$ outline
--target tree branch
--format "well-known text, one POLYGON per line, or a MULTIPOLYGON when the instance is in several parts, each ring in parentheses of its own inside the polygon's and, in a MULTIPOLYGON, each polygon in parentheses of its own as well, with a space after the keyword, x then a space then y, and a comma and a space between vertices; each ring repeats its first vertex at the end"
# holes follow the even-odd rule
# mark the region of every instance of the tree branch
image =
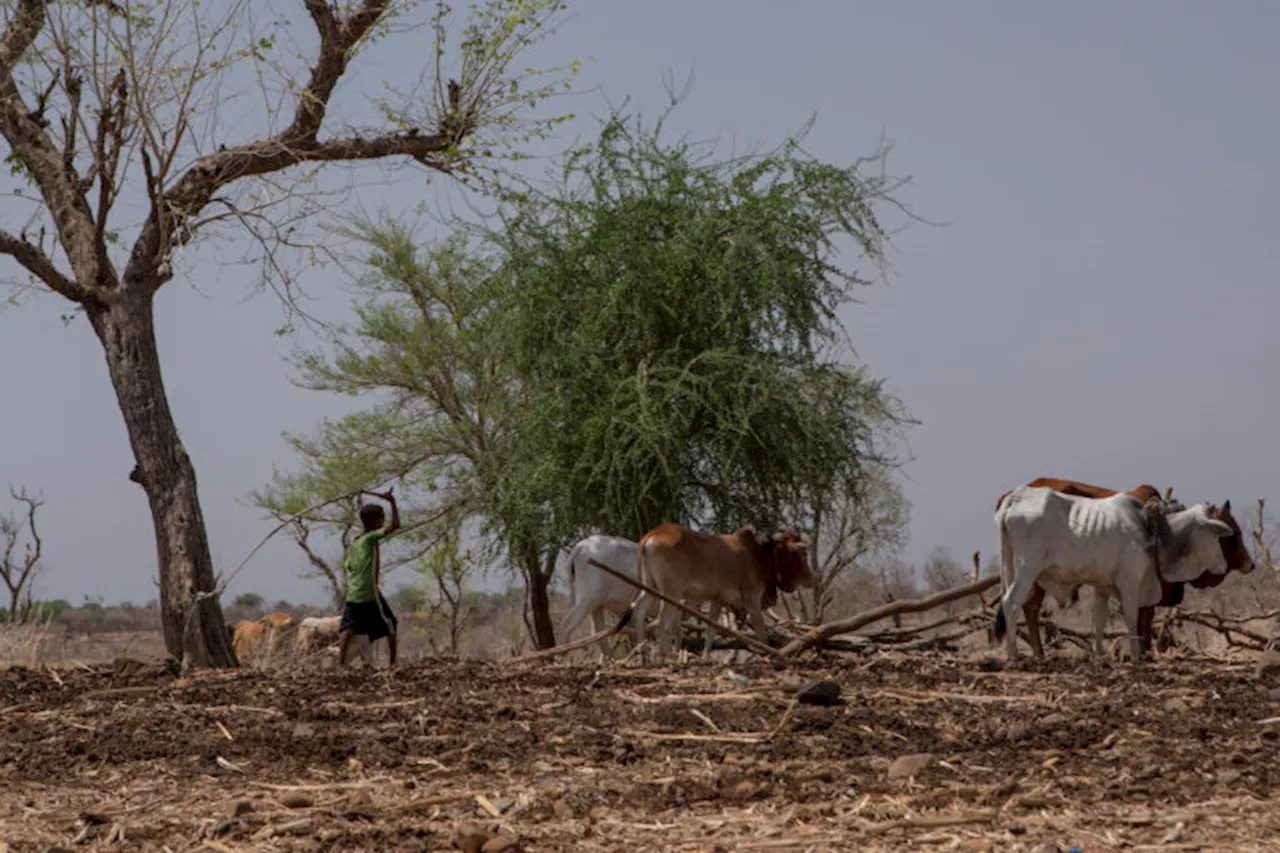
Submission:
POLYGON ((7 231, 0 230, 0 254, 9 255, 32 274, 57 293, 74 302, 83 303, 89 298, 88 292, 78 284, 59 271, 49 257, 37 246, 7 231))
POLYGON ((450 169, 443 155, 471 129, 465 126, 450 133, 425 134, 417 128, 367 137, 353 136, 319 142, 318 137, 331 95, 347 68, 352 49, 363 39, 386 11, 390 0, 364 0, 347 18, 339 18, 327 0, 303 0, 321 38, 318 55, 292 121, 284 131, 269 138, 218 151, 199 159, 162 197, 153 197, 151 213, 134 247, 123 277, 126 282, 160 287, 173 276, 168 255, 195 235, 189 226, 218 190, 237 180, 272 173, 301 163, 371 160, 397 156, 411 157, 424 165, 446 172, 450 169))
MULTIPOLYGON (((9 143, 15 160, 30 173, 53 217, 59 238, 81 288, 75 291, 54 287, 56 292, 82 304, 99 293, 98 288, 114 286, 114 271, 104 267, 94 247, 95 227, 92 213, 80 187, 80 180, 73 166, 67 162, 44 129, 45 120, 30 109, 22 98, 13 74, 14 69, 44 27, 49 0, 20 0, 18 8, 0 37, 0 135, 9 143), (83 289, 86 284, 96 288, 93 292, 83 289)), ((30 254, 9 251, 10 255, 43 281, 53 286, 42 273, 43 265, 28 266, 27 261, 37 260, 30 254)))

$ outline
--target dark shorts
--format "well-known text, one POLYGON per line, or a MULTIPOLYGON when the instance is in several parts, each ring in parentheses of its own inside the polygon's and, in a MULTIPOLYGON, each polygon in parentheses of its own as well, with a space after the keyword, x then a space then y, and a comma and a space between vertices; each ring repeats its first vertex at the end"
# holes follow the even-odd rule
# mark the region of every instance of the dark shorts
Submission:
POLYGON ((389 636, 395 635, 398 621, 386 599, 379 595, 378 600, 358 603, 346 602, 344 606, 339 631, 344 632, 349 630, 354 634, 367 635, 370 642, 389 636), (379 607, 381 603, 381 613, 379 607))

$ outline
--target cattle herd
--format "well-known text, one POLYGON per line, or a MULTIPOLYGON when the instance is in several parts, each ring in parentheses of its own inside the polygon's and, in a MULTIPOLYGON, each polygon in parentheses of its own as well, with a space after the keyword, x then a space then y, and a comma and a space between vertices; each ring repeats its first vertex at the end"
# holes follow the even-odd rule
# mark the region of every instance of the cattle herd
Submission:
MULTIPOLYGON (((1002 595, 996 605, 994 639, 1004 639, 1009 658, 1017 657, 1017 611, 1024 613, 1032 655, 1041 659, 1040 610, 1047 592, 1061 608, 1076 600, 1080 586, 1093 587, 1094 654, 1102 655, 1111 597, 1118 598, 1129 636, 1130 659, 1140 663, 1151 649, 1155 607, 1173 607, 1182 601, 1186 583, 1201 589, 1218 586, 1231 570, 1247 575, 1255 566, 1227 500, 1221 506, 1200 502, 1186 507, 1146 484, 1123 492, 1058 478, 1040 478, 1001 495, 995 511, 1002 595)), ((682 612, 663 600, 680 601, 687 607, 709 606, 708 619, 715 624, 730 613, 749 624, 762 644, 770 642, 765 616, 779 596, 812 585, 807 544, 794 530, 762 534, 747 526, 725 535, 700 532, 675 524, 661 524, 636 541, 608 535, 592 535, 575 544, 568 557, 571 608, 556 628, 561 643, 589 616, 595 635, 609 630, 608 615, 618 619, 612 634, 630 627, 634 647, 644 640, 653 596, 647 589, 659 594, 654 648, 659 658, 675 653, 682 612)), ((288 649, 301 656, 323 655, 335 659, 339 616, 308 617, 296 622, 286 614, 272 613, 257 620, 237 622, 232 632, 233 647, 241 660, 288 649)), ((373 652, 366 638, 355 637, 354 648, 368 666, 373 652)), ((607 635, 598 641, 602 657, 613 655, 607 635)), ((703 651, 710 652, 713 632, 706 631, 703 651)))

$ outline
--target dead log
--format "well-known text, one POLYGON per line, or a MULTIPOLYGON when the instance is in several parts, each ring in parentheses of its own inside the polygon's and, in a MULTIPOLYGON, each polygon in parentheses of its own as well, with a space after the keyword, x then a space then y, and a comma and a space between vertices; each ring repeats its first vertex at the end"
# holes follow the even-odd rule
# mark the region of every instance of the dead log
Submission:
POLYGON ((898 600, 850 617, 817 626, 789 643, 778 654, 779 659, 789 658, 832 637, 850 633, 864 626, 895 615, 925 611, 973 595, 978 595, 1001 582, 997 574, 977 582, 943 591, 918 599, 898 600))

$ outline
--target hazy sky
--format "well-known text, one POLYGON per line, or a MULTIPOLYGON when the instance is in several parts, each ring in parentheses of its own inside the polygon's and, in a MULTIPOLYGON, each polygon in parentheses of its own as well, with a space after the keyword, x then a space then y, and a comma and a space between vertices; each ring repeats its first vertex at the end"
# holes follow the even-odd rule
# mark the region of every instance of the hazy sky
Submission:
MULTIPOLYGON (((913 431, 908 495, 913 504, 912 561, 945 544, 959 557, 994 548, 993 507, 1001 491, 1039 475, 1067 476, 1121 489, 1147 481, 1189 500, 1230 498, 1243 510, 1280 483, 1273 435, 1280 410, 1271 393, 1277 350, 1271 330, 1280 307, 1275 201, 1280 195, 1280 103, 1276 99, 1280 5, 1258 2, 816 2, 781 5, 753 0, 598 0, 577 3, 576 15, 539 54, 551 58, 591 57, 582 83, 602 88, 570 105, 580 113, 595 113, 628 95, 649 114, 663 105, 662 68, 697 71, 692 96, 671 121, 680 132, 733 138, 741 145, 776 143, 817 110, 809 151, 840 163, 870 152, 882 134, 895 141, 890 170, 915 178, 903 197, 917 213, 946 227, 915 226, 895 238, 893 277, 844 313, 859 353, 924 423, 913 431)), ((51 296, 0 313, 0 363, 6 365, 0 440, 0 480, 43 489, 47 568, 39 596, 144 601, 154 597, 155 547, 144 493, 125 478, 134 464, 98 343, 83 318, 64 328, 61 302, 51 296)), ((159 339, 170 402, 197 472, 216 565, 233 567, 272 526, 242 500, 278 466, 293 464, 280 432, 305 429, 351 405, 292 387, 278 309, 268 295, 249 299, 243 271, 228 275, 211 264, 190 282, 171 282, 158 297, 159 339)), ((288 538, 277 537, 230 588, 296 601, 322 601, 321 587, 296 579, 305 562, 288 538)), ((443 181, 406 180, 369 198, 402 206, 438 199, 443 181)), ((307 283, 328 316, 339 316, 346 301, 330 268, 307 283)), ((402 46, 367 57, 363 89, 376 89, 376 66, 413 64, 411 49, 402 46)), ((592 131, 581 121, 563 136, 592 131)))

